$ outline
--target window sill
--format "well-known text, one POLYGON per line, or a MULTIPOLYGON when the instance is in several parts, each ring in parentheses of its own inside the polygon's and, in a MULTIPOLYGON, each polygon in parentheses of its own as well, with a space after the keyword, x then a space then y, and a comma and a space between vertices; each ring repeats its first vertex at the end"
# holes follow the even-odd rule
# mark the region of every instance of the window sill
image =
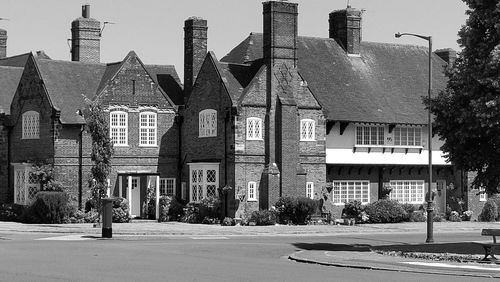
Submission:
MULTIPOLYGON (((345 206, 345 203, 333 203, 333 205, 338 206, 345 206)), ((369 202, 362 202, 361 205, 365 205, 369 204, 369 202)))
POLYGON ((247 202, 257 202, 257 199, 248 199, 247 202))
POLYGON ((248 138, 245 140, 250 141, 263 141, 263 139, 261 138, 251 138, 253 139, 248 138))
POLYGON ((304 142, 313 142, 317 140, 313 139, 302 139, 299 141, 304 142))
POLYGON ((129 145, 128 144, 124 145, 120 145, 114 144, 113 147, 129 147, 129 145))
POLYGON ((139 147, 144 148, 156 148, 159 146, 157 145, 139 145, 139 147))
POLYGON ((353 150, 354 154, 358 148, 361 148, 368 149, 368 153, 370 153, 372 149, 382 149, 382 153, 384 153, 389 150, 391 154, 395 152, 393 151, 397 149, 401 149, 405 150, 405 154, 407 154, 409 150, 418 150, 420 154, 424 148, 423 146, 406 146, 386 145, 354 145, 353 150))

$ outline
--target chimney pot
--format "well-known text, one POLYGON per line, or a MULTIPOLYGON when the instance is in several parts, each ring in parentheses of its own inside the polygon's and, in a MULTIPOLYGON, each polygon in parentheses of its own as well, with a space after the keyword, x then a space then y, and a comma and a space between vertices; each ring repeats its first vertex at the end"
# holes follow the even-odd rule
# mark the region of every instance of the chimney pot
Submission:
POLYGON ((86 4, 82 6, 82 17, 85 18, 90 18, 90 5, 88 4, 86 4))

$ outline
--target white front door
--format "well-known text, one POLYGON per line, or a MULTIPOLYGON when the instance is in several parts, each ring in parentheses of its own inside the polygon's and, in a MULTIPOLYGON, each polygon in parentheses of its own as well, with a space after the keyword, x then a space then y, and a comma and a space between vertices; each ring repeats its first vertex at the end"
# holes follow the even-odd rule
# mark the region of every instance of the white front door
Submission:
POLYGON ((136 217, 141 215, 140 194, 140 177, 132 177, 131 182, 131 201, 130 205, 131 211, 131 215, 132 217, 136 217))

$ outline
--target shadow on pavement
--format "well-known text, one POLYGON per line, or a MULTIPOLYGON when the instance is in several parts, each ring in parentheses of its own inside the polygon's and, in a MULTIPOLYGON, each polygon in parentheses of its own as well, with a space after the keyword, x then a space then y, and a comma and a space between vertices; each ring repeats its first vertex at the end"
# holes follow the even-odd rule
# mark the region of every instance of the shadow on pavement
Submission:
POLYGON ((335 251, 347 251, 366 252, 370 252, 370 250, 371 246, 366 244, 341 244, 319 243, 293 243, 294 246, 300 249, 305 250, 312 250, 335 251))
POLYGON ((429 244, 420 244, 410 245, 406 244, 402 245, 388 245, 376 246, 370 247, 374 250, 389 251, 416 252, 425 253, 449 253, 469 255, 479 254, 480 255, 484 253, 482 246, 476 243, 468 242, 459 242, 455 243, 451 243, 429 244))

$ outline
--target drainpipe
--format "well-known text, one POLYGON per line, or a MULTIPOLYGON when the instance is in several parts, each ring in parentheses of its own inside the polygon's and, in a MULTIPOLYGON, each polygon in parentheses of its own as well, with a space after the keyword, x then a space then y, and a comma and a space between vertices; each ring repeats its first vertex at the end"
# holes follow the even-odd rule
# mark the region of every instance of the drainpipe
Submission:
POLYGON ((80 211, 82 208, 82 198, 83 190, 82 173, 83 167, 82 163, 83 155, 83 134, 85 127, 85 125, 81 125, 81 126, 79 134, 79 141, 78 170, 78 204, 80 211))
MULTIPOLYGON (((182 183, 182 171, 183 167, 182 152, 182 130, 183 116, 178 113, 177 113, 174 119, 178 126, 178 165, 177 163, 178 169, 178 178, 179 180, 177 186, 181 185, 180 186, 180 189, 177 190, 180 190, 182 189, 181 181, 182 183)), ((181 191, 180 195, 183 195, 181 190, 180 193, 181 191)), ((179 194, 176 193, 178 196, 179 194)))

